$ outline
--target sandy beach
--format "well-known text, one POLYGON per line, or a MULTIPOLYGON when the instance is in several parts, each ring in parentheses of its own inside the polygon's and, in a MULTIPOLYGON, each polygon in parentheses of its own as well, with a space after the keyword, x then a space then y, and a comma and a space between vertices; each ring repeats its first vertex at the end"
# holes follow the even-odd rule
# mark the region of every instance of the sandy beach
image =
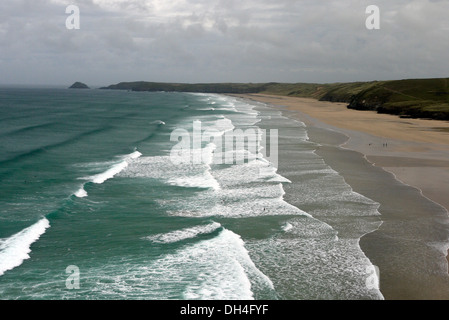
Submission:
POLYGON ((380 287, 385 299, 449 299, 449 282, 447 254, 449 239, 449 122, 419 119, 404 119, 393 115, 379 114, 375 112, 351 110, 343 103, 322 102, 313 99, 256 94, 235 95, 236 96, 266 103, 279 108, 286 116, 297 119, 305 123, 309 129, 309 138, 322 146, 315 151, 334 169, 338 171, 355 191, 380 203, 379 211, 383 222, 379 229, 362 237, 360 241, 360 246, 367 256, 380 270, 380 287))
POLYGON ((370 111, 362 111, 347 109, 347 104, 318 101, 314 99, 255 94, 238 95, 245 98, 285 107, 292 112, 290 116, 297 117, 310 126, 316 126, 334 130, 347 136, 348 140, 342 144, 342 147, 363 153, 373 165, 381 167, 395 175, 397 179, 408 185, 418 188, 425 196, 449 210, 449 122, 443 121, 419 119, 403 119, 397 116, 377 113, 370 111))

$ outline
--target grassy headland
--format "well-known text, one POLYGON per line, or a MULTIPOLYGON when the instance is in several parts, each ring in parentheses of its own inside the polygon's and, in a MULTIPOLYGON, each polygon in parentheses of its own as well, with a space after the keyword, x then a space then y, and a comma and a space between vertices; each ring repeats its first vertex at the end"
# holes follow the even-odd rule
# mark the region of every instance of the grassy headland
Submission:
POLYGON ((324 84, 302 83, 208 83, 200 84, 141 82, 123 82, 100 89, 113 89, 137 91, 164 91, 187 92, 220 93, 232 93, 236 94, 249 93, 260 93, 276 95, 313 98, 323 101, 339 102, 348 103, 348 108, 360 110, 371 110, 380 113, 394 114, 402 117, 423 118, 442 120, 449 120, 449 78, 440 78, 436 79, 414 79, 366 82, 338 83, 324 84))

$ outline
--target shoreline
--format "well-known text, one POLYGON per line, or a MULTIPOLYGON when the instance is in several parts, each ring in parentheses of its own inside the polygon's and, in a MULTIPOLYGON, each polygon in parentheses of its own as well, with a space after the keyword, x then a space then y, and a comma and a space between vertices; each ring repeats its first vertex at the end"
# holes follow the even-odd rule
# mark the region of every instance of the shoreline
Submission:
POLYGON ((364 155, 367 161, 373 165, 393 174, 403 184, 416 188, 427 198, 441 206, 449 213, 449 189, 444 193, 445 188, 449 185, 449 121, 414 119, 403 119, 395 115, 378 114, 372 111, 363 111, 347 109, 345 103, 324 102, 309 98, 286 97, 261 94, 237 94, 233 96, 265 103, 284 108, 290 116, 303 122, 307 125, 335 131, 349 138, 339 147, 359 152, 364 155), (404 132, 407 128, 411 132, 404 132), (350 123, 346 119, 351 119, 350 123))
POLYGON ((448 251, 449 247, 449 201, 445 195, 449 181, 449 134, 442 130, 430 130, 429 127, 449 128, 449 122, 433 120, 405 119, 389 115, 379 115, 375 112, 350 110, 346 108, 346 104, 319 101, 312 99, 251 94, 232 96, 265 103, 272 107, 279 108, 285 116, 304 122, 308 128, 310 140, 321 144, 316 153, 324 158, 327 164, 337 171, 355 191, 379 203, 382 222, 380 228, 360 238, 360 246, 366 255, 380 270, 380 289, 386 299, 449 299, 448 251))

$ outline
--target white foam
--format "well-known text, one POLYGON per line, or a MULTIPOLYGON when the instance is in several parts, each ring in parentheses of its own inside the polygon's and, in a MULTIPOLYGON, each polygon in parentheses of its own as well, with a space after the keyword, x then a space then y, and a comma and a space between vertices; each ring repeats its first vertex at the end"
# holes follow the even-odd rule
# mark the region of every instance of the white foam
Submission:
POLYGON ((85 276, 92 280, 96 284, 90 289, 92 294, 100 294, 112 299, 119 297, 131 299, 136 298, 140 299, 161 300, 181 299, 248 300, 255 298, 255 292, 274 292, 274 287, 272 281, 258 269, 251 259, 240 236, 224 228, 212 239, 198 241, 193 244, 184 245, 175 250, 165 254, 156 260, 142 260, 142 264, 138 264, 134 261, 126 260, 116 261, 118 264, 107 264, 94 268, 90 268, 85 276))
POLYGON ((140 157, 143 154, 138 151, 134 151, 134 152, 124 157, 127 158, 132 159, 136 159, 140 157))
POLYGON ((7 271, 21 265, 23 261, 30 258, 29 254, 31 251, 30 246, 39 239, 46 229, 50 227, 49 221, 45 218, 41 219, 41 220, 29 227, 24 229, 8 238, 0 240, 0 276, 4 274, 7 271))
POLYGON ((257 159, 243 164, 235 165, 225 168, 218 169, 213 172, 215 179, 223 186, 233 186, 252 183, 277 182, 281 183, 282 182, 290 183, 290 180, 278 174, 277 169, 264 159, 257 159))
POLYGON ((75 196, 79 198, 87 197, 88 195, 88 194, 85 190, 83 185, 78 191, 74 193, 75 196))
POLYGON ((126 161, 122 161, 111 168, 104 172, 91 177, 91 179, 90 179, 93 183, 100 184, 104 183, 107 180, 112 178, 128 166, 128 162, 126 161))
POLYGON ((149 240, 156 243, 173 243, 188 239, 194 238, 201 234, 207 234, 211 233, 221 227, 221 223, 214 222, 206 225, 197 226, 189 228, 186 228, 167 233, 159 234, 154 235, 143 238, 149 240))
POLYGON ((301 216, 310 216, 309 214, 288 203, 283 199, 284 191, 281 184, 276 185, 272 184, 267 185, 249 186, 244 185, 240 187, 230 188, 226 187, 219 190, 219 192, 205 192, 198 194, 182 203, 175 200, 155 200, 162 206, 167 207, 167 213, 174 216, 193 217, 211 217, 216 216, 230 218, 236 218, 260 216, 273 216, 278 215, 301 216))
POLYGON ((270 279, 259 270, 254 264, 244 246, 244 243, 240 236, 226 229, 224 229, 219 236, 211 240, 204 241, 186 250, 189 250, 182 255, 184 259, 189 258, 190 262, 185 261, 196 266, 192 269, 198 272, 196 281, 190 283, 186 288, 184 294, 184 299, 217 300, 226 300, 239 299, 250 300, 254 299, 250 277, 256 282, 273 290, 274 286, 270 279))
POLYGON ((154 178, 170 185, 195 188, 206 188, 216 190, 220 190, 220 185, 211 173, 211 168, 208 164, 212 162, 212 153, 214 149, 214 144, 212 143, 204 148, 192 150, 193 155, 201 153, 200 155, 204 159, 203 163, 193 164, 176 164, 172 162, 170 156, 165 156, 143 157, 133 162, 120 173, 121 176, 133 178, 139 177, 154 178))
POLYGON ((285 223, 282 227, 282 229, 286 232, 287 232, 293 229, 293 228, 292 224, 288 223, 285 223))
POLYGON ((236 128, 235 127, 232 122, 232 120, 222 115, 219 119, 211 120, 210 116, 204 117, 202 117, 196 120, 201 122, 201 131, 210 133, 211 136, 220 136, 227 132, 231 131, 236 128))
POLYGON ((209 165, 213 163, 213 161, 214 153, 216 149, 216 145, 213 143, 209 143, 206 147, 201 149, 201 154, 203 163, 204 163, 207 165, 209 165))
POLYGON ((192 155, 193 159, 201 158, 203 164, 193 166, 197 168, 196 170, 192 170, 188 175, 180 176, 176 176, 169 179, 167 181, 169 184, 174 185, 185 187, 210 188, 216 190, 220 190, 220 185, 216 179, 212 176, 210 164, 213 162, 214 152, 217 146, 213 143, 209 143, 206 147, 200 149, 196 149, 192 150, 192 155), (200 172, 195 174, 195 173, 199 169, 200 172))
MULTIPOLYGON (((86 178, 81 179, 86 180, 97 184, 101 184, 110 179, 122 171, 128 166, 130 161, 138 158, 142 155, 139 151, 135 151, 132 153, 121 157, 122 161, 118 163, 113 164, 109 169, 103 172, 86 178)), ((80 198, 87 197, 88 195, 84 188, 84 184, 78 191, 74 193, 75 196, 80 198)))
POLYGON ((174 178, 167 180, 168 184, 173 185, 184 187, 199 188, 209 188, 215 190, 219 190, 220 186, 219 184, 210 173, 209 171, 205 171, 203 174, 195 176, 180 177, 174 178))

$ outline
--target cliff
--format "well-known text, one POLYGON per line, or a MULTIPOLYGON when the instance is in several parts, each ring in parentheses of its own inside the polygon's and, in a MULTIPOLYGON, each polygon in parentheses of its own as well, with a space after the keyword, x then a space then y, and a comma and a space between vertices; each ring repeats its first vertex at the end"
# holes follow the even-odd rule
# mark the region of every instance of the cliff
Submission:
POLYGON ((323 101, 339 102, 348 103, 348 108, 360 110, 370 110, 382 113, 394 114, 402 117, 425 118, 444 120, 449 120, 449 78, 439 78, 435 79, 415 79, 380 81, 322 84, 306 83, 216 83, 194 84, 148 82, 143 81, 135 82, 123 82, 100 89, 113 89, 137 91, 164 91, 187 92, 220 93, 260 93, 314 98, 323 101))

